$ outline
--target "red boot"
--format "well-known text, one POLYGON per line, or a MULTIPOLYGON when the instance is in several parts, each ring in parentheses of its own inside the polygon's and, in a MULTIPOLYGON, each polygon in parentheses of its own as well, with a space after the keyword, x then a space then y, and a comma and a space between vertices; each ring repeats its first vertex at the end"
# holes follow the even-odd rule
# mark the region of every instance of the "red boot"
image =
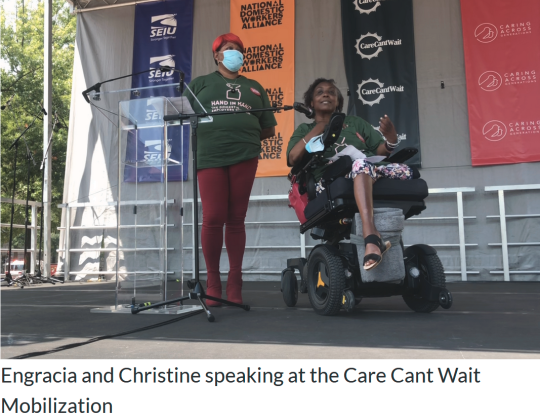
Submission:
MULTIPOLYGON (((206 295, 218 298, 222 298, 222 285, 219 277, 216 279, 210 276, 207 280, 207 286, 206 295)), ((218 307, 222 305, 221 303, 210 299, 206 299, 207 306, 212 307, 218 307)))
POLYGON ((227 299, 228 300, 235 303, 241 304, 243 303, 242 298, 242 285, 243 281, 241 278, 236 280, 228 279, 226 287, 227 299))

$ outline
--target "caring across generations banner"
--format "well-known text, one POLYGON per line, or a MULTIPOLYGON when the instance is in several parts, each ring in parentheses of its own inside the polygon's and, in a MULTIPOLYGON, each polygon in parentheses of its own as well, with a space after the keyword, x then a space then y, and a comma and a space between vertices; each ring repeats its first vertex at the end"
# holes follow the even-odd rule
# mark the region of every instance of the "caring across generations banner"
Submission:
MULTIPOLYGON (((244 63, 240 71, 243 76, 257 81, 265 88, 271 104, 277 106, 292 105, 294 101, 294 84, 295 70, 294 66, 295 50, 295 0, 274 0, 266 1, 230 0, 230 31, 240 37, 244 45, 244 63)), ((294 129, 294 111, 280 111, 275 114, 277 122, 276 136, 262 141, 262 148, 259 158, 257 177, 281 176, 289 174, 290 169, 287 165, 286 154, 287 146, 294 129)))
MULTIPOLYGON (((178 86, 180 75, 173 70, 161 72, 160 67, 167 66, 184 72, 186 85, 191 79, 193 31, 193 0, 171 0, 136 5, 133 51, 133 73, 153 69, 155 70, 132 77, 132 88, 156 87, 152 89, 141 89, 131 95, 133 100, 161 96, 172 98, 182 96, 178 86)), ((124 180, 128 182, 162 182, 162 144, 163 128, 140 129, 129 132, 126 153, 126 162, 137 162, 138 169, 133 165, 125 165, 124 180)), ((168 181, 186 181, 188 174, 188 165, 183 163, 183 157, 189 157, 189 127, 172 126, 168 130, 168 181), (183 146, 181 139, 183 130, 183 146)), ((153 99, 138 101, 132 113, 136 115, 143 115, 146 122, 160 118, 160 108, 153 99)))
POLYGON ((540 161, 540 85, 537 78, 540 67, 540 0, 522 0, 515 2, 504 0, 461 0, 462 21, 467 87, 472 166, 540 161))
MULTIPOLYGON (((400 143, 396 151, 406 147, 414 147, 420 150, 418 107, 412 0, 341 0, 342 28, 345 67, 350 96, 347 114, 361 117, 378 129, 381 116, 388 115, 395 125, 400 143)), ((422 163, 420 152, 406 163, 418 166, 422 163)))

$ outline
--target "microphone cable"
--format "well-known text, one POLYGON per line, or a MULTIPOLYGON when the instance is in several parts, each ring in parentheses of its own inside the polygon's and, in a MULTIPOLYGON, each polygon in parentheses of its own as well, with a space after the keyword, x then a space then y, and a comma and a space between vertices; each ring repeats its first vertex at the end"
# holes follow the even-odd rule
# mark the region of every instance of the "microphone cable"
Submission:
POLYGON ((90 344, 107 339, 109 339, 149 330, 157 328, 171 324, 205 312, 202 308, 199 310, 193 311, 175 318, 162 322, 148 326, 114 334, 106 335, 95 337, 86 341, 61 346, 48 350, 36 352, 32 352, 12 357, 11 359, 25 359, 42 356, 67 350, 90 344))
POLYGON ((103 111, 110 113, 118 117, 118 114, 109 110, 100 107, 96 105, 95 105, 91 100, 90 105, 93 106, 98 109, 99 112, 117 128, 118 128, 118 125, 113 122, 107 115, 102 112, 103 111))

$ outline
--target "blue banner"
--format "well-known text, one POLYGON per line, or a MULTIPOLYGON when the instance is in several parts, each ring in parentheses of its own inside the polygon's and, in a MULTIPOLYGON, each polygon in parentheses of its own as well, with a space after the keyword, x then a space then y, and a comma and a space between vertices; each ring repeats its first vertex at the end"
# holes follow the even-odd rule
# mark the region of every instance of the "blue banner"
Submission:
MULTIPOLYGON (((172 70, 163 72, 159 68, 164 66, 173 67, 184 72, 186 84, 191 81, 193 28, 193 0, 173 0, 136 5, 132 73, 155 69, 132 78, 132 88, 143 88, 180 83, 180 74, 172 70)), ((161 141, 164 131, 160 128, 135 130, 128 134, 126 153, 126 162, 139 162, 137 170, 134 165, 126 165, 124 173, 124 182, 162 182, 162 174, 160 168, 162 158, 161 141)), ((187 181, 188 170, 187 159, 189 155, 189 127, 172 126, 168 130, 168 181, 187 181), (181 133, 183 129, 183 147, 181 147, 181 133), (182 164, 182 157, 186 157, 186 165, 182 164)), ((177 85, 152 89, 142 89, 133 94, 131 99, 140 99, 158 96, 171 97, 182 96, 177 85)), ((155 108, 147 105, 152 101, 138 101, 132 106, 147 106, 147 109, 141 109, 147 120, 156 117, 155 108)))

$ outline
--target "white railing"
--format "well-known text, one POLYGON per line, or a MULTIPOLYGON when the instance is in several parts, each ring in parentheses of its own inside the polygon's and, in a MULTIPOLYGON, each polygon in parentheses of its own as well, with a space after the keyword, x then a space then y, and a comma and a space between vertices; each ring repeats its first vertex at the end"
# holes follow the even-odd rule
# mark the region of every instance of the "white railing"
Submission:
MULTIPOLYGON (((476 219, 476 216, 464 216, 463 199, 463 193, 468 193, 475 192, 475 188, 469 187, 464 187, 460 188, 443 188, 429 189, 429 195, 444 194, 450 194, 455 193, 457 202, 457 216, 450 216, 446 217, 442 216, 436 217, 413 217, 407 220, 409 221, 430 220, 457 220, 458 226, 459 243, 455 244, 428 244, 433 247, 459 247, 460 253, 460 271, 445 271, 445 274, 461 274, 461 280, 466 282, 468 278, 467 274, 479 274, 479 271, 467 271, 466 247, 475 247, 479 244, 467 244, 465 240, 465 219, 476 219)), ((410 246, 410 244, 405 244, 405 246, 410 246)))
POLYGON ((540 190, 540 184, 532 184, 528 185, 519 185, 493 186, 485 187, 486 192, 498 192, 499 215, 489 215, 485 218, 498 218, 500 221, 501 239, 501 243, 488 243, 489 246, 493 246, 502 247, 503 271, 489 271, 493 274, 503 274, 504 278, 504 281, 510 281, 510 274, 540 274, 540 271, 510 271, 509 266, 508 246, 536 246, 540 245, 540 242, 509 243, 507 232, 506 219, 513 218, 517 218, 540 217, 540 214, 523 214, 507 215, 505 205, 505 191, 540 190))
MULTIPOLYGON (((467 271, 466 260, 466 247, 471 247, 478 246, 478 244, 467 244, 465 241, 465 219, 476 219, 476 216, 464 216, 463 205, 463 193, 475 192, 475 188, 440 188, 438 189, 429 189, 429 194, 456 194, 457 204, 457 216, 453 217, 415 217, 408 219, 409 221, 428 220, 441 220, 454 219, 458 221, 459 243, 455 244, 428 244, 434 247, 459 247, 461 266, 459 271, 445 271, 446 274, 460 274, 463 281, 467 281, 467 274, 479 274, 479 271, 467 271)), ((305 236, 299 233, 299 240, 298 245, 285 244, 281 245, 263 246, 247 246, 246 249, 300 249, 300 253, 301 257, 306 258, 306 249, 314 247, 306 245, 305 236)), ((268 195, 264 196, 254 196, 250 197, 250 203, 254 202, 269 201, 288 201, 288 195, 268 195)), ((288 224, 296 227, 301 224, 297 221, 277 221, 255 222, 246 222, 246 225, 251 224, 255 224, 259 225, 264 224, 277 224, 281 225, 288 224)), ((251 271, 245 270, 244 273, 249 274, 278 274, 282 271, 251 271)), ((183 203, 193 205, 193 199, 184 199, 183 203)), ((192 209, 192 222, 183 226, 193 226, 194 222, 194 212, 192 209)), ((189 251, 193 251, 193 247, 186 246, 182 249, 189 251)), ((192 252, 192 267, 194 267, 195 254, 192 252)), ((194 238, 195 230, 192 228, 192 245, 194 242, 194 238)), ((198 202, 200 205, 201 201, 199 198, 198 202)), ((203 224, 199 222, 199 227, 203 224)), ((204 270, 200 273, 206 273, 204 270)))
MULTIPOLYGON (((36 259, 38 250, 38 231, 41 227, 37 225, 37 208, 41 206, 41 202, 29 201, 28 204, 31 210, 31 214, 30 223, 27 228, 31 230, 30 246, 27 250, 30 254, 31 258, 30 265, 30 274, 35 274, 36 259)), ((20 205, 24 206, 27 204, 25 200, 14 199, 13 201, 14 205, 20 205)), ((11 204, 12 202, 11 198, 0 197, 0 203, 11 204)), ((13 229, 25 229, 25 225, 13 224, 13 229)), ((24 252, 24 249, 16 249, 12 248, 11 252, 24 252)), ((0 223, 1 227, 10 227, 10 223, 0 223)), ((1 248, 2 253, 9 252, 9 248, 1 248)))
MULTIPOLYGON (((464 194, 475 193, 475 188, 465 187, 461 188, 439 188, 429 189, 430 196, 444 194, 455 194, 457 215, 453 216, 411 217, 407 222, 412 224, 419 221, 455 220, 457 224, 458 236, 458 243, 427 244, 436 248, 459 248, 460 266, 458 270, 451 270, 445 271, 446 274, 455 274, 460 275, 462 281, 467 281, 470 274, 477 275, 480 271, 472 271, 467 269, 467 248, 480 246, 479 244, 466 242, 465 233, 465 221, 476 220, 476 216, 465 216, 464 211, 464 194)), ((506 215, 504 203, 504 191, 531 190, 540 190, 540 183, 530 185, 493 187, 485 187, 485 191, 498 191, 499 197, 499 215, 485 217, 490 218, 499 218, 501 223, 501 233, 502 243, 489 243, 488 246, 502 246, 503 260, 503 271, 490 271, 491 274, 504 274, 504 280, 508 281, 511 274, 540 274, 540 271, 510 271, 508 261, 508 246, 531 246, 540 245, 540 242, 507 243, 506 218, 535 217, 540 217, 540 214, 512 215, 506 215)), ((112 251, 112 248, 96 248, 88 249, 70 248, 69 239, 69 229, 116 229, 116 226, 70 226, 57 228, 65 231, 65 247, 57 252, 64 253, 64 271, 70 274, 115 274, 115 271, 69 271, 69 252, 112 251)), ((300 256, 305 258, 308 252, 315 245, 307 245, 305 236, 298 231, 299 238, 296 244, 292 243, 269 245, 247 246, 246 249, 284 249, 299 250, 300 256)), ((285 220, 283 221, 248 221, 245 225, 288 225, 298 230, 300 223, 296 220, 285 220)), ((276 195, 250 196, 250 203, 274 201, 288 202, 288 195, 276 195)), ((67 210, 66 220, 70 220, 69 215, 69 208, 107 205, 116 207, 116 202, 112 203, 76 203, 68 205, 59 205, 67 210)), ((244 274, 279 274, 282 270, 245 270, 244 274)), ((183 250, 191 252, 192 266, 194 266, 195 255, 193 251, 193 246, 183 246, 183 250)), ((193 207, 193 198, 183 199, 184 206, 188 205, 193 207)), ((194 226, 194 212, 192 207, 191 216, 191 223, 184 223, 184 226, 194 226)), ((125 229, 143 227, 147 225, 127 225, 120 228, 125 229)), ((192 228, 191 232, 192 244, 194 243, 194 236, 197 230, 192 228)), ((168 228, 175 225, 168 224, 168 228)), ((184 273, 191 273, 187 269, 184 273)), ((130 247, 123 250, 129 251, 130 247)), ((169 199, 169 203, 174 201, 169 199)))
MULTIPOLYGON (((65 208, 65 218, 67 225, 56 228, 64 233, 64 249, 57 249, 57 252, 64 254, 63 270, 57 272, 57 275, 63 275, 67 281, 70 275, 84 275, 88 274, 107 275, 117 274, 117 270, 107 270, 95 271, 89 270, 71 271, 71 253, 86 252, 103 252, 120 251, 125 252, 148 251, 160 251, 164 248, 135 248, 131 247, 97 248, 72 248, 70 241, 70 230, 108 230, 142 228, 157 227, 161 227, 161 224, 123 225, 119 226, 113 225, 71 226, 71 209, 76 208, 98 207, 103 208, 109 207, 115 211, 118 205, 117 201, 111 202, 100 202, 64 203, 57 206, 60 208, 65 208)), ((119 202, 121 206, 130 205, 159 205, 163 204, 163 200, 132 200, 119 202)), ((118 271, 118 274, 163 274, 163 271, 118 271)), ((176 200, 170 199, 166 204, 174 204, 176 200)), ((174 224, 167 224, 167 227, 174 227, 174 224)), ((174 250, 174 248, 167 248, 167 250, 174 250)), ((174 274, 174 272, 169 272, 166 274, 174 274)))
MULTIPOLYGON (((246 249, 300 249, 300 255, 302 258, 306 258, 306 249, 314 247, 312 246, 307 246, 305 240, 304 234, 299 234, 300 237, 298 245, 284 244, 285 245, 259 246, 246 246, 246 249)), ((288 195, 267 195, 263 196, 251 196, 249 202, 280 201, 288 201, 288 195)), ((295 221, 277 221, 255 222, 245 222, 246 225, 254 224, 259 225, 265 224, 268 225, 273 225, 277 224, 282 225, 289 225, 299 227, 301 223, 297 220, 295 221)), ((280 274, 282 270, 276 271, 267 270, 263 271, 256 271, 245 270, 241 271, 246 274, 280 274)), ((192 207, 192 219, 191 223, 185 223, 184 226, 194 226, 193 198, 183 200, 184 204, 190 204, 192 207)), ((193 251, 193 247, 186 246, 182 249, 192 252, 192 267, 195 267, 195 254, 193 251)), ((193 245, 195 241, 194 237, 196 230, 192 228, 191 242, 193 245)), ((200 206, 201 201, 199 197, 198 202, 200 206)), ((203 269, 200 273, 207 273, 203 269)), ((193 273, 189 271, 183 271, 186 273, 193 273)), ((201 221, 198 226, 202 226, 201 221)), ((199 246, 199 250, 201 250, 202 246, 199 246)))

